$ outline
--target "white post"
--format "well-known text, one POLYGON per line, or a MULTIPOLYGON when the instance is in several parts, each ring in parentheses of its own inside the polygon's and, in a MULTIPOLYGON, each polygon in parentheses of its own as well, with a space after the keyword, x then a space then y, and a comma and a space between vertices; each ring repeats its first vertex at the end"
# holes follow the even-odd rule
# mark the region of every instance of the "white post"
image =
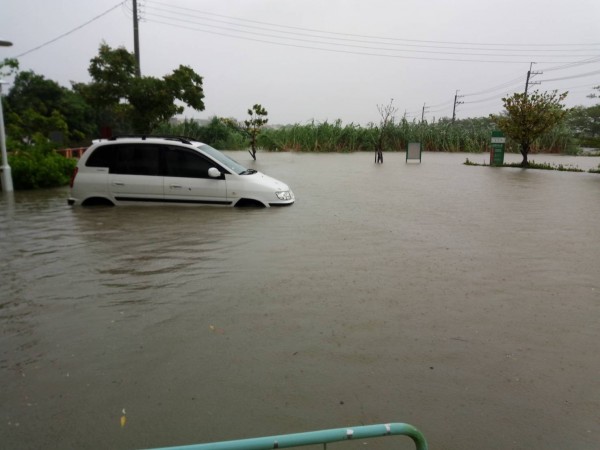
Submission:
POLYGON ((2 86, 3 82, 0 80, 0 145, 2 161, 2 164, 0 168, 0 172, 2 191, 5 192, 13 192, 13 184, 12 180, 11 169, 8 163, 7 153, 6 146, 6 140, 4 124, 3 112, 1 96, 2 94, 2 86))
MULTIPOLYGON (((13 192, 13 187, 11 171, 8 161, 6 147, 6 140, 1 96, 2 92, 2 81, 0 81, 0 140, 1 160, 2 164, 0 168, 1 187, 3 192, 13 192)), ((5 47, 12 46, 12 42, 0 38, 0 46, 5 47)))

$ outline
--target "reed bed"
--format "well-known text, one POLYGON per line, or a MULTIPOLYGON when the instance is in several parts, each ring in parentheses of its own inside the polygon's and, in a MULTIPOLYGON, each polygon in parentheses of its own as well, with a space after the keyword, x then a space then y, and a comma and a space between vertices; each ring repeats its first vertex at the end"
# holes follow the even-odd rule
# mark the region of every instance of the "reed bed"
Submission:
MULTIPOLYGON (((345 153, 365 151, 374 152, 381 130, 375 123, 362 126, 353 123, 343 124, 341 120, 333 122, 316 122, 264 128, 258 138, 258 144, 261 149, 268 151, 327 152, 345 153)), ((384 129, 383 150, 388 152, 405 151, 409 142, 420 142, 425 151, 481 153, 489 151, 491 132, 495 128, 493 122, 487 118, 473 118, 453 122, 445 118, 433 123, 402 120, 391 124, 384 129)), ((202 126, 190 120, 179 124, 166 124, 157 129, 157 133, 188 136, 209 144, 219 149, 235 150, 249 148, 249 138, 241 129, 215 117, 206 125, 202 126)), ((570 128, 566 125, 561 125, 537 139, 530 152, 576 153, 576 145, 570 128)), ((519 144, 507 139, 506 152, 519 152, 519 144)))
MULTIPOLYGON (((384 132, 384 151, 405 151, 409 142, 420 142, 424 150, 429 151, 478 153, 490 151, 491 131, 495 128, 490 119, 481 118, 457 121, 453 123, 449 120, 442 120, 434 123, 401 121, 388 127, 384 132)), ((303 125, 298 124, 264 130, 259 142, 265 150, 274 151, 332 152, 375 151, 375 147, 380 131, 379 127, 373 124, 363 127, 353 124, 344 125, 340 120, 333 123, 317 123, 313 122, 303 125)), ((565 126, 560 126, 543 136, 533 145, 532 152, 568 153, 574 145, 570 130, 565 126)), ((506 148, 506 152, 518 152, 520 145, 508 139, 506 148)))

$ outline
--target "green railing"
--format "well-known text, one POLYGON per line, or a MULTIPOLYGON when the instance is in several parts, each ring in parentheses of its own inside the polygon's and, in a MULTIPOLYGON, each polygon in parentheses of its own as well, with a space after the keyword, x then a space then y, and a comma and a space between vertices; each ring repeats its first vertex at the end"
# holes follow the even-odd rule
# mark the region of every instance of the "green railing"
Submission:
POLYGON ((254 438, 210 443, 168 447, 153 450, 266 450, 323 444, 324 448, 329 443, 360 439, 375 438, 396 435, 404 435, 410 437, 415 444, 417 450, 427 450, 428 448, 425 438, 421 432, 412 425, 401 423, 360 426, 347 428, 331 429, 275 436, 254 438))

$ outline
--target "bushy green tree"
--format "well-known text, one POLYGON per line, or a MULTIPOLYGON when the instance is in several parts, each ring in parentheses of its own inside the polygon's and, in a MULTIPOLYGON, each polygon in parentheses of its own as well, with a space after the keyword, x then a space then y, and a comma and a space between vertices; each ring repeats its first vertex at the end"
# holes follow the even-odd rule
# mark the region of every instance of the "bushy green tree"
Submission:
POLYGON ((252 108, 248 110, 249 119, 244 121, 245 129, 250 137, 251 148, 249 151, 253 159, 256 160, 257 138, 261 131, 262 127, 268 123, 268 118, 266 117, 268 114, 267 110, 259 104, 255 104, 252 108))
POLYGON ((80 96, 71 90, 61 86, 57 83, 31 71, 25 71, 16 73, 13 85, 6 97, 6 130, 12 141, 25 143, 34 141, 41 142, 50 138, 53 133, 58 132, 63 136, 62 143, 67 145, 80 143, 85 137, 95 133, 92 119, 93 115, 91 108, 80 96))
POLYGON ((573 132, 582 142, 588 141, 600 140, 600 104, 589 107, 578 106, 571 111, 568 116, 568 123, 573 132))
POLYGON ((520 150, 523 157, 521 165, 524 167, 528 166, 528 155, 533 142, 544 133, 559 124, 565 117, 568 111, 561 102, 566 98, 567 92, 558 95, 557 91, 545 92, 536 91, 532 94, 517 93, 510 97, 502 98, 506 112, 504 115, 489 115, 505 134, 520 144, 520 150))
POLYGON ((96 57, 92 59, 88 70, 93 81, 88 84, 77 84, 73 87, 92 105, 97 109, 99 125, 112 127, 131 128, 121 131, 148 134, 161 123, 184 111, 185 107, 175 102, 179 101, 196 110, 200 111, 204 110, 202 78, 189 67, 181 65, 170 74, 161 79, 147 76, 136 77, 135 56, 123 47, 114 49, 106 44, 102 44, 96 57))

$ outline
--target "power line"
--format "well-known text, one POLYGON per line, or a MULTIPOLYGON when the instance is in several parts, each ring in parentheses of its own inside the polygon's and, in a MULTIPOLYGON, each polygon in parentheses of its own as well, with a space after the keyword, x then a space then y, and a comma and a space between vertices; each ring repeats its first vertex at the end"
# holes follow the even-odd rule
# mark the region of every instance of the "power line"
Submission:
POLYGON ((121 6, 129 0, 124 0, 100 14, 91 19, 79 26, 74 28, 71 30, 58 36, 57 37, 38 46, 16 56, 13 58, 19 58, 49 45, 81 29, 104 16, 121 6))
POLYGON ((483 95, 497 91, 505 90, 522 84, 522 76, 517 79, 513 79, 509 81, 491 88, 476 92, 462 95, 465 97, 475 97, 483 95))
MULTIPOLYGON (((254 42, 258 42, 287 47, 308 49, 339 53, 390 58, 441 61, 466 62, 491 63, 514 64, 522 64, 526 61, 520 60, 508 60, 457 58, 451 57, 447 58, 441 57, 411 56, 394 53, 375 53, 368 51, 362 51, 338 49, 314 46, 319 45, 389 52, 417 53, 451 55, 472 56, 486 56, 491 58, 495 58, 504 56, 513 57, 526 58, 528 55, 500 55, 446 52, 417 51, 413 50, 398 50, 376 47, 370 47, 335 43, 311 40, 292 38, 284 38, 280 36, 271 35, 238 30, 216 26, 201 24, 190 20, 180 19, 174 19, 154 14, 146 17, 146 21, 174 27, 237 39, 254 42), (213 31, 197 27, 203 27, 214 28, 236 33, 241 33, 260 36, 269 38, 284 39, 308 43, 313 45, 296 44, 256 38, 234 35, 221 32, 213 31), (160 20, 153 19, 150 17, 158 17, 170 21, 174 20, 178 23, 167 22, 160 20), (189 23, 196 27, 181 25, 182 22, 189 23)), ((553 55, 560 57, 572 57, 572 55, 553 55)))
MULTIPOLYGON (((373 37, 358 39, 350 39, 346 37, 334 37, 324 36, 324 34, 340 36, 349 36, 360 37, 360 35, 342 34, 318 30, 300 29, 304 32, 290 31, 286 29, 298 30, 298 28, 253 21, 250 23, 259 23, 271 27, 284 28, 284 30, 273 29, 262 26, 248 25, 232 22, 231 20, 245 20, 241 19, 229 18, 230 20, 222 20, 202 17, 197 15, 208 14, 189 8, 180 8, 169 5, 169 9, 151 6, 146 8, 175 15, 175 17, 155 13, 154 16, 168 20, 178 20, 203 26, 241 33, 246 33, 282 39, 295 39, 283 36, 245 31, 245 29, 266 31, 272 33, 305 37, 313 39, 324 39, 338 41, 391 46, 395 47, 399 46, 415 48, 431 48, 449 50, 467 50, 495 52, 539 52, 539 50, 516 48, 490 48, 484 49, 480 48, 416 44, 408 44, 392 38, 373 37), (186 13, 173 12, 173 8, 184 9, 186 13), (214 23, 230 25, 241 29, 219 26, 214 23), (373 42, 372 39, 384 40, 392 42, 373 42), (308 34, 304 31, 320 33, 321 35, 308 34), (208 24, 196 22, 197 20, 210 22, 208 24)), ((595 50, 588 48, 578 49, 568 48, 569 56, 573 56, 573 52, 587 52, 595 50)), ((562 48, 560 49, 543 49, 542 52, 563 52, 568 49, 562 48)), ((495 56, 522 56, 520 55, 504 55, 500 54, 495 56)), ((333 45, 343 45, 329 42, 327 43, 333 45)))
POLYGON ((589 64, 600 62, 600 56, 596 56, 591 58, 575 62, 569 63, 564 65, 547 68, 544 69, 544 71, 549 72, 547 71, 562 70, 569 68, 575 67, 580 65, 589 64))
POLYGON ((463 103, 469 105, 471 104, 474 104, 490 102, 492 101, 501 100, 501 99, 502 98, 497 95, 494 96, 478 100, 472 101, 467 101, 463 103))
POLYGON ((431 44, 464 45, 487 46, 536 47, 565 47, 565 50, 574 47, 599 47, 600 43, 566 44, 517 44, 495 43, 476 43, 470 42, 440 41, 424 40, 397 38, 335 32, 323 30, 291 26, 246 19, 206 12, 191 8, 180 7, 157 1, 148 1, 147 4, 157 4, 171 8, 187 11, 186 16, 188 16, 190 11, 198 14, 223 18, 242 22, 251 23, 286 29, 291 29, 340 36, 348 36, 371 39, 407 42, 413 42, 431 44))
POLYGON ((572 79, 586 77, 600 74, 600 70, 596 71, 581 74, 563 77, 558 78, 548 79, 541 80, 541 82, 545 82, 556 81, 572 79))

